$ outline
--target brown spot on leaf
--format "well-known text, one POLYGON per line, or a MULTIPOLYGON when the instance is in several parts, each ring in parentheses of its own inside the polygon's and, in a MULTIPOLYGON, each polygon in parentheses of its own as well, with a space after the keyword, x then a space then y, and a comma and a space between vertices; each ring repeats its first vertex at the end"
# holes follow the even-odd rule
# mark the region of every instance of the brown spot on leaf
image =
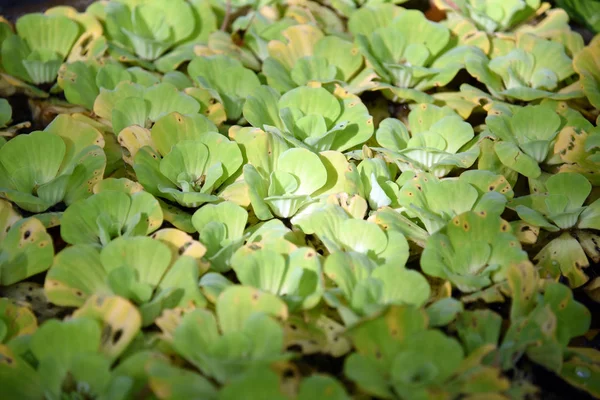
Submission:
POLYGON ((113 336, 112 337, 112 341, 113 345, 117 343, 119 341, 123 334, 123 330, 121 329, 119 329, 115 331, 113 336))

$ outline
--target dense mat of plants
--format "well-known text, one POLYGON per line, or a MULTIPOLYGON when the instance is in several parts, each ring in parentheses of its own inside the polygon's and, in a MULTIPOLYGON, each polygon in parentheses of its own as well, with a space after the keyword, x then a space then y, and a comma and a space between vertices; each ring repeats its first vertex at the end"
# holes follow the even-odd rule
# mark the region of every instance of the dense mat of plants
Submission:
POLYGON ((0 398, 5 399, 404 399, 524 399, 540 397, 550 381, 573 387, 570 398, 600 397, 600 353, 593 346, 598 327, 590 311, 600 299, 600 35, 587 44, 570 26, 566 12, 535 0, 435 0, 437 12, 403 8, 400 0, 257 1, 245 0, 116 0, 95 2, 84 12, 61 6, 0 23, 0 315, 0 398))

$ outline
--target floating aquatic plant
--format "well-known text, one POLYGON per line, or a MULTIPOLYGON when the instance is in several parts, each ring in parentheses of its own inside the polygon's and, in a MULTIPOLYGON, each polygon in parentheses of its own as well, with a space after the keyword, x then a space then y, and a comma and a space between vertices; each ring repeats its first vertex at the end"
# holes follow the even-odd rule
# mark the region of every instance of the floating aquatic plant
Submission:
POLYGON ((593 302, 600 302, 600 110, 600 36, 590 39, 573 21, 596 27, 593 1, 557 1, 565 10, 537 0, 434 0, 426 12, 413 8, 418 3, 401 0, 256 1, 252 0, 111 0, 94 2, 85 10, 62 6, 19 17, 14 24, 0 17, 0 397, 10 399, 256 399, 294 400, 369 398, 403 400, 470 399, 521 399, 547 395, 546 369, 561 383, 562 397, 598 396, 600 354, 594 347, 593 302))

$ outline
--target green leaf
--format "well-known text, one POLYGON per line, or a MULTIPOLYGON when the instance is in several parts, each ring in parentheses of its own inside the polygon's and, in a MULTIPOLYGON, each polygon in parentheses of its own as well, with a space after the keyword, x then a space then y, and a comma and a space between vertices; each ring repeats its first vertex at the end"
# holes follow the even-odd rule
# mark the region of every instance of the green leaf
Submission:
POLYGON ((111 240, 119 236, 138 235, 146 235, 158 229, 162 223, 163 215, 160 205, 153 196, 145 192, 139 192, 131 194, 107 191, 98 193, 86 199, 75 202, 64 212, 61 224, 61 235, 66 242, 73 244, 84 244, 105 245, 111 240))
POLYGON ((28 307, 19 305, 13 300, 6 298, 2 298, 0 301, 0 309, 2 313, 2 318, 0 318, 0 323, 2 332, 0 340, 1 343, 9 343, 11 340, 24 335, 29 335, 36 331, 38 326, 36 317, 28 307))
POLYGON ((600 32, 600 22, 597 17, 597 16, 600 11, 600 5, 597 1, 583 2, 579 2, 571 0, 558 0, 557 5, 566 10, 569 16, 578 22, 586 25, 590 29, 595 32, 600 32))
POLYGON ((385 371, 382 370, 373 358, 356 353, 352 353, 346 360, 344 366, 344 374, 357 383, 362 390, 382 398, 387 399, 393 398, 393 393, 385 377, 385 371))
POLYGON ((90 245, 75 245, 64 250, 56 255, 53 266, 48 272, 46 276, 44 287, 45 294, 52 303, 63 306, 82 306, 87 298, 93 294, 106 293, 110 293, 110 289, 106 283, 107 274, 101 262, 100 255, 96 248, 90 245), (82 268, 80 264, 82 259, 86 260, 85 268, 82 268))
POLYGON ((564 362, 560 374, 561 378, 565 380, 571 385, 586 391, 592 395, 597 397, 600 392, 600 388, 597 383, 599 370, 598 363, 599 358, 597 350, 586 348, 569 348, 567 353, 570 353, 569 359, 564 362))
POLYGON ((429 326, 434 327, 441 327, 447 325, 453 321, 456 317, 464 311, 463 303, 453 298, 449 297, 438 300, 426 308, 429 319, 429 326))
POLYGON ((512 301, 510 315, 512 321, 527 316, 534 308, 536 304, 536 294, 538 290, 540 277, 537 271, 529 261, 511 265, 507 272, 507 281, 512 293, 512 301))
POLYGON ((223 333, 233 332, 241 329, 244 322, 249 318, 252 313, 258 312, 262 312, 275 318, 286 319, 288 314, 287 307, 284 302, 274 295, 246 286, 232 286, 225 289, 218 298, 216 308, 219 319, 220 326, 223 333))
MULTIPOLYGON (((125 81, 119 83, 115 88, 110 90, 102 88, 100 88, 100 92, 95 101, 93 111, 100 117, 112 122, 113 108, 114 110, 116 104, 121 100, 132 97, 137 98, 143 98, 144 86, 129 81, 125 81)), ((126 106, 121 112, 127 113, 126 106)))
POLYGON ((281 392, 279 378, 275 372, 265 368, 257 368, 249 371, 232 382, 219 392, 218 400, 232 400, 237 399, 241 396, 249 400, 258 400, 267 398, 275 400, 283 400, 287 398, 281 392))
POLYGON ((328 398, 334 400, 345 400, 349 398, 343 386, 335 379, 324 375, 313 375, 301 381, 301 382, 297 400, 311 400, 317 398, 328 398))
POLYGON ((405 149, 410 138, 408 130, 404 124, 399 119, 387 118, 380 122, 379 126, 376 132, 376 138, 379 145, 388 149, 399 151, 405 149))
POLYGON ((466 212, 452 219, 444 229, 430 237, 421 258, 421 266, 426 274, 449 279, 463 292, 472 292, 503 280, 511 263, 517 263, 527 259, 526 253, 520 249, 520 244, 516 238, 510 231, 510 225, 496 214, 485 214, 470 212, 466 212))
POLYGON ((362 321, 348 330, 348 334, 356 349, 358 354, 374 361, 373 365, 378 365, 374 370, 388 371, 391 367, 396 354, 403 348, 403 342, 412 335, 419 335, 425 331, 427 323, 425 311, 411 306, 390 306, 382 315, 362 321))
POLYGON ((299 186, 290 194, 301 195, 310 195, 322 187, 327 182, 327 172, 320 159, 313 153, 304 149, 290 149, 280 155, 277 166, 277 170, 291 174, 299 180, 299 186))
POLYGON ((69 103, 81 105, 91 110, 94 106, 94 102, 99 93, 99 88, 96 83, 96 72, 94 68, 81 61, 78 61, 64 65, 58 72, 58 82, 64 92, 65 97, 69 103))
POLYGON ((102 337, 100 351, 107 357, 113 361, 122 354, 140 332, 142 322, 140 314, 135 305, 123 298, 115 296, 95 295, 89 298, 84 305, 77 310, 72 316, 76 318, 90 318, 96 320, 102 329, 102 337))
POLYGON ((18 35, 10 35, 2 44, 2 51, 3 64, 8 73, 34 84, 51 83, 55 80, 62 62, 68 55, 79 34, 79 28, 76 22, 62 15, 49 15, 38 13, 31 13, 18 18, 16 25, 18 35))
POLYGON ((195 228, 200 232, 208 223, 217 221, 223 223, 226 228, 226 238, 233 239, 241 238, 247 221, 247 212, 241 207, 229 202, 225 202, 215 205, 210 204, 203 207, 194 213, 192 220, 195 228))
POLYGON ((410 304, 420 306, 424 304, 429 299, 430 293, 430 287, 425 277, 418 272, 401 268, 397 265, 384 265, 373 270, 371 277, 382 281, 382 290, 380 304, 410 304))
POLYGON ((159 393, 168 394, 173 398, 200 398, 210 400, 217 399, 217 392, 213 385, 203 376, 192 371, 180 368, 169 364, 165 362, 155 361, 149 363, 147 368, 149 377, 149 384, 154 393, 159 393))
POLYGON ((13 284, 44 271, 48 269, 52 263, 54 253, 54 249, 52 239, 40 221, 35 218, 27 218, 15 222, 10 228, 0 246, 0 284, 7 285, 13 284))
POLYGON ((565 232, 558 237, 552 240, 536 255, 534 259, 544 272, 550 276, 556 278, 562 275, 568 278, 570 286, 575 288, 581 286, 589 280, 589 278, 583 269, 589 266, 589 262, 585 253, 579 242, 568 232, 565 232))
POLYGON ((12 119, 12 109, 9 102, 6 99, 2 98, 4 99, 0 99, 0 128, 6 127, 10 122, 12 119))
POLYGON ((25 360, 8 347, 0 344, 0 382, 5 390, 4 395, 15 398, 30 399, 36 399, 43 398, 44 394, 44 389, 41 383, 40 377, 32 366, 25 360))
POLYGON ((172 112, 178 112, 182 114, 195 114, 200 110, 200 106, 196 100, 190 96, 180 91, 174 85, 164 82, 147 88, 144 94, 144 100, 150 103, 150 108, 147 116, 153 121, 156 121, 162 117, 172 112))
POLYGON ((572 338, 583 335, 587 332, 590 327, 591 319, 590 311, 582 304, 573 299, 573 294, 567 286, 557 283, 551 283, 545 288, 544 297, 544 302, 550 306, 557 318, 556 340, 564 347, 568 345, 572 338))
POLYGON ((306 85, 307 83, 315 81, 320 82, 329 82, 335 79, 337 71, 336 67, 334 65, 330 65, 328 61, 324 58, 318 57, 303 57, 298 60, 291 70, 291 79, 299 86, 306 85))
POLYGON ((392 365, 391 376, 392 385, 397 393, 410 395, 415 390, 411 386, 416 384, 423 386, 441 384, 457 370, 464 356, 462 348, 456 340, 445 336, 442 332, 434 330, 428 330, 406 339, 405 349, 396 356, 392 365))
POLYGON ((353 77, 363 64, 363 58, 356 45, 350 42, 336 36, 326 36, 320 40, 315 44, 314 51, 315 56, 320 57, 328 61, 329 64, 336 67, 336 72, 335 77, 340 80, 348 82, 353 77))
MULTIPOLYGON (((573 61, 573 67, 579 75, 583 90, 590 103, 596 107, 600 107, 600 75, 598 72, 598 66, 599 62, 595 56, 597 50, 600 46, 600 39, 594 38, 589 45, 576 54, 573 61)), ((589 2, 590 5, 595 2, 589 2)), ((586 14, 591 16, 592 14, 586 14)))
POLYGON ((579 217, 578 227, 584 229, 600 229, 600 200, 596 200, 588 206, 583 210, 579 217))
POLYGON ((87 318, 80 318, 66 321, 51 320, 41 326, 32 338, 30 344, 31 353, 40 361, 53 359, 56 369, 67 369, 74 359, 83 354, 97 353, 101 340, 101 333, 100 328, 94 320, 87 318))
POLYGON ((551 176, 546 181, 546 186, 547 190, 550 195, 561 195, 566 197, 567 201, 566 207, 561 210, 554 210, 549 207, 550 213, 560 213, 564 211, 569 211, 576 210, 582 206, 592 190, 592 186, 589 182, 583 175, 575 173, 560 173, 551 176))
MULTIPOLYGON (((56 203, 42 199, 35 195, 38 189, 44 185, 52 182, 58 174, 66 151, 66 145, 58 135, 38 131, 27 135, 20 135, 0 148, 0 167, 4 175, 0 180, 0 191, 6 192, 7 198, 15 197, 14 201, 23 208, 29 211, 38 212, 44 211, 56 203)), ((56 202, 61 201, 60 197, 56 202)))
POLYGON ((121 237, 112 241, 104 247, 100 255, 101 261, 108 275, 117 268, 125 266, 135 271, 135 277, 138 282, 155 287, 159 284, 171 262, 171 252, 165 244, 147 237, 121 237))
POLYGON ((489 345, 497 346, 499 342, 501 332, 502 318, 497 314, 490 310, 476 310, 474 311, 467 311, 460 314, 457 319, 456 324, 458 335, 464 345, 467 354, 472 354, 482 348, 489 345))
POLYGON ((521 151, 516 144, 502 141, 503 142, 497 142, 494 147, 496 154, 502 163, 506 166, 529 178, 538 178, 541 174, 541 170, 537 162, 528 155, 521 151))
POLYGON ((196 80, 203 88, 215 91, 224 105, 228 119, 235 121, 240 118, 245 99, 252 94, 260 87, 260 83, 254 72, 246 68, 238 61, 223 55, 214 55, 216 56, 198 57, 191 61, 188 67, 188 73, 192 79, 196 80), (223 70, 229 70, 228 74, 222 75, 223 70))
POLYGON ((281 129, 283 126, 279 116, 278 102, 280 97, 278 93, 271 87, 263 85, 258 88, 252 94, 248 96, 243 108, 243 115, 250 124, 255 127, 272 126, 281 129))

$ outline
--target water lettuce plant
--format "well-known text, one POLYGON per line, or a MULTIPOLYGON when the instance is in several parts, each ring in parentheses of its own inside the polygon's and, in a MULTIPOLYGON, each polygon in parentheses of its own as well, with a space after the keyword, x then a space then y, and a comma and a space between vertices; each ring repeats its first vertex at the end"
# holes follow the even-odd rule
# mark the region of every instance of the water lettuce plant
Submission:
POLYGON ((237 144, 216 131, 216 127, 204 117, 198 114, 186 116, 173 112, 156 122, 151 131, 152 145, 140 147, 135 156, 133 165, 137 178, 147 191, 157 196, 176 202, 185 207, 198 207, 203 203, 216 201, 220 198, 216 194, 221 186, 241 168, 243 161, 242 154, 237 144), (173 129, 177 129, 181 133, 173 136, 173 129))
POLYGON ((253 71, 243 66, 238 60, 221 55, 204 57, 198 57, 192 60, 188 66, 188 74, 200 87, 209 91, 213 97, 223 104, 228 120, 235 121, 240 118, 245 99, 255 91, 260 85, 260 81, 253 71), (221 75, 223 70, 228 70, 229 74, 221 75))
POLYGON ((102 64, 94 60, 86 60, 63 64, 59 71, 57 82, 69 103, 83 106, 90 110, 94 109, 94 104, 99 94, 101 89, 112 90, 122 81, 131 81, 146 86, 161 82, 158 76, 138 67, 132 67, 126 68, 119 63, 109 62, 102 64))
POLYGON ((41 222, 34 217, 22 219, 12 208, 9 202, 0 200, 0 227, 3 233, 0 237, 1 241, 0 248, 0 284, 5 285, 14 284, 48 269, 52 263, 54 252, 52 239, 41 222))
POLYGON ((562 376, 567 380, 572 379, 572 368, 566 367, 565 361, 570 359, 572 352, 578 352, 578 347, 568 347, 570 339, 587 330, 590 323, 590 313, 582 304, 573 299, 572 294, 565 286, 557 283, 548 283, 542 290, 543 294, 533 296, 540 288, 541 281, 533 265, 528 262, 511 265, 507 275, 508 283, 508 292, 512 299, 510 311, 510 325, 505 332, 501 327, 502 317, 494 311, 488 310, 466 311, 458 315, 457 322, 458 334, 469 354, 476 354, 484 348, 489 347, 494 350, 483 362, 496 365, 502 369, 509 368, 516 361, 524 357, 562 376), (524 336, 521 332, 528 332, 524 336))
MULTIPOLYGON (((595 303, 600 302, 600 41, 565 11, 592 10, 598 0, 543 3, 538 0, 326 0, 106 0, 89 2, 89 8, 58 6, 41 12, 0 18, 0 397, 10 399, 100 399, 310 400, 314 399, 495 400, 535 398, 600 398, 595 303)), ((587 26, 594 26, 592 11, 586 12, 587 26)))
POLYGON ((357 96, 350 94, 341 87, 336 87, 332 93, 322 86, 304 87, 294 88, 280 97, 271 87, 263 86, 248 97, 243 109, 243 114, 245 118, 251 125, 282 136, 285 140, 298 147, 306 147, 316 152, 330 150, 344 151, 357 146, 369 140, 373 133, 373 120, 366 107, 357 96))
POLYGON ((382 265, 377 265, 373 260, 356 253, 344 253, 338 252, 330 255, 324 264, 324 274, 336 284, 337 288, 327 291, 324 295, 327 302, 338 310, 342 319, 347 326, 359 321, 362 316, 373 315, 387 306, 407 304, 421 306, 426 303, 431 293, 429 284, 424 276, 417 271, 406 269, 403 265, 392 262, 382 265))
POLYGON ((564 173, 551 176, 545 182, 545 191, 513 199, 508 206, 514 209, 522 220, 545 231, 561 234, 548 242, 534 258, 546 273, 554 278, 563 275, 568 278, 570 286, 576 287, 586 283, 589 279, 583 269, 590 265, 586 253, 594 261, 598 259, 598 252, 593 244, 599 241, 596 231, 600 228, 599 212, 600 208, 600 200, 585 204, 592 189, 591 185, 585 177, 576 173, 564 173))
POLYGON ((60 231, 62 239, 71 244, 88 244, 98 246, 104 246, 117 237, 128 236, 144 236, 158 229, 163 222, 163 213, 159 203, 152 195, 144 191, 131 193, 120 190, 105 190, 92 195, 75 203, 65 211, 61 221, 60 231))
POLYGON ((1 98, 0 101, 0 140, 3 145, 6 141, 5 137, 11 137, 15 135, 18 131, 24 128, 29 128, 32 124, 28 121, 15 124, 12 118, 12 108, 7 99, 1 98))
POLYGON ((348 332, 358 352, 348 357, 344 366, 345 373, 364 390, 370 394, 384 399, 393 398, 408 399, 429 398, 438 392, 450 397, 476 392, 486 395, 492 395, 508 389, 509 385, 508 381, 500 376, 497 368, 480 364, 480 360, 494 348, 488 347, 477 353, 466 356, 459 342, 438 330, 428 328, 426 313, 412 306, 395 306, 389 308, 378 316, 356 325, 348 332))
POLYGON ((216 302, 216 315, 206 310, 196 310, 184 315, 172 332, 172 345, 178 353, 209 376, 220 382, 231 380, 245 371, 272 363, 277 360, 285 360, 288 356, 283 351, 283 330, 276 318, 286 319, 287 315, 286 304, 275 296, 247 286, 231 286, 222 292, 216 302))
POLYGON ((192 215, 191 220, 192 225, 199 234, 200 239, 206 246, 206 257, 210 262, 212 269, 221 272, 225 272, 231 268, 231 257, 244 242, 245 237, 244 230, 248 220, 248 213, 243 207, 228 201, 215 204, 208 204, 198 210, 192 215))
POLYGON ((149 325, 158 317, 163 309, 180 306, 191 307, 201 306, 205 304, 204 298, 195 282, 199 280, 199 269, 196 260, 184 252, 179 256, 172 253, 168 246, 159 239, 144 237, 122 237, 112 241, 99 252, 94 246, 83 244, 70 247, 57 255, 45 282, 45 292, 49 300, 57 305, 81 307, 92 295, 118 295, 138 305, 143 326, 149 325), (77 263, 83 257, 87 258, 86 268, 78 268, 77 263))
POLYGON ((142 127, 149 127, 160 118, 175 111, 185 114, 194 114, 200 110, 200 104, 192 97, 181 91, 174 84, 167 82, 163 82, 152 84, 147 87, 130 81, 122 81, 111 90, 102 88, 94 103, 94 113, 111 124, 113 132, 117 135, 125 128, 136 125, 142 127))
POLYGON ((485 288, 493 283, 506 279, 506 272, 512 263, 517 263, 527 259, 527 254, 521 248, 519 241, 511 232, 511 227, 507 221, 503 220, 495 213, 483 211, 476 212, 468 211, 453 218, 444 229, 432 235, 428 240, 421 258, 421 266, 424 272, 430 275, 450 280, 457 288, 464 292, 471 292, 485 288))
POLYGON ((63 62, 67 57, 73 45, 79 36, 79 28, 77 23, 65 16, 59 15, 47 15, 39 13, 23 15, 16 23, 16 34, 11 34, 3 40, 1 49, 3 69, 12 76, 35 85, 51 83, 56 79, 59 70, 63 62))
POLYGON ((465 59, 465 64, 469 73, 485 85, 490 95, 498 99, 512 102, 519 101, 532 101, 544 98, 559 99, 569 99, 583 97, 580 89, 570 86, 568 80, 575 73, 572 60, 566 52, 563 43, 553 42, 529 33, 524 33, 516 36, 515 46, 508 52, 491 59, 482 52, 473 51, 465 59))
POLYGON ((570 0, 559 0, 557 2, 558 6, 564 8, 572 17, 575 20, 582 23, 588 27, 594 32, 600 31, 600 24, 595 16, 598 11, 600 6, 595 2, 591 2, 581 3, 570 0))
POLYGON ((387 263, 403 266, 408 258, 408 244, 402 233, 389 228, 385 230, 373 222, 354 218, 347 213, 341 206, 332 204, 318 204, 317 207, 309 208, 302 213, 294 217, 291 222, 302 230, 305 234, 314 235, 321 240, 330 253, 341 252, 349 252, 355 255, 364 255, 380 265, 387 263))
POLYGON ((486 119, 487 128, 497 141, 494 145, 494 151, 500 162, 505 166, 516 171, 529 178, 538 178, 543 172, 539 165, 545 162, 553 153, 553 144, 562 126, 561 118, 552 108, 542 105, 530 106, 519 108, 513 113, 508 112, 500 115, 489 115, 486 119))
POLYGON ((398 211, 410 218, 417 218, 428 233, 433 234, 442 228, 453 218, 465 212, 470 211, 486 214, 491 213, 499 215, 503 212, 506 204, 513 197, 514 193, 510 185, 503 176, 484 170, 472 170, 463 172, 458 179, 450 178, 440 179, 430 174, 424 173, 417 174, 403 185, 398 194, 398 211))
POLYGON ((579 74, 584 93, 591 104, 596 108, 600 107, 600 77, 598 74, 598 62, 596 55, 600 46, 600 40, 596 37, 590 42, 588 46, 575 55, 573 66, 576 72, 579 74))
POLYGON ((327 184, 327 170, 322 159, 316 154, 304 148, 290 148, 280 153, 277 158, 271 161, 270 170, 259 171, 253 164, 245 164, 244 169, 244 179, 249 187, 251 204, 255 214, 260 220, 266 220, 276 216, 282 218, 289 218, 296 214, 301 207, 311 202, 318 191, 327 184))
POLYGON ((360 90, 360 85, 357 85, 362 76, 360 72, 363 65, 363 57, 356 45, 338 36, 330 35, 324 35, 321 30, 311 24, 302 24, 289 26, 279 34, 284 40, 273 39, 266 44, 268 55, 263 62, 263 70, 269 86, 282 93, 286 92, 296 87, 305 85, 311 82, 340 82, 345 89, 353 91, 360 90))
POLYGON ((3 362, 0 366, 0 379, 11 397, 33 398, 48 395, 53 397, 68 396, 97 396, 101 398, 125 398, 131 385, 131 378, 124 378, 126 382, 111 370, 111 361, 119 355, 139 330, 139 315, 133 306, 120 298, 93 298, 95 304, 80 309, 75 317, 69 321, 50 320, 32 334, 30 339, 22 350, 28 352, 31 356, 25 357, 10 346, 1 345, 3 362), (120 308, 123 313, 118 320, 111 320, 110 313, 120 308), (95 313, 90 309, 95 307, 95 313))
POLYGON ((31 310, 24 306, 20 305, 8 298, 2 298, 0 301, 0 310, 2 310, 2 317, 0 320, 0 344, 5 344, 20 336, 31 334, 37 330, 37 319, 31 310))
POLYGON ((554 148, 554 153, 559 155, 564 164, 560 165, 559 170, 565 172, 575 172, 584 175, 593 185, 597 185, 600 178, 597 173, 597 169, 600 164, 600 157, 598 156, 600 147, 600 129, 590 123, 586 127, 569 126, 565 127, 558 135, 554 148))
POLYGON ((377 87, 391 89, 392 96, 403 101, 410 100, 420 102, 430 102, 430 97, 424 92, 431 88, 444 86, 451 81, 464 66, 465 55, 473 50, 469 47, 463 46, 454 47, 450 42, 451 36, 449 29, 442 25, 428 20, 421 12, 399 8, 392 11, 387 3, 359 9, 352 14, 349 20, 349 30, 356 38, 356 42, 366 59, 371 65, 383 84, 377 87))
POLYGON ((37 131, 24 135, 19 135, 0 148, 0 193, 2 197, 12 201, 22 209, 36 213, 44 212, 59 203, 71 204, 78 200, 87 198, 91 194, 93 185, 102 178, 107 157, 99 145, 102 141, 101 137, 73 132, 64 132, 60 133, 37 131))
POLYGON ((408 116, 409 131, 401 121, 390 119, 383 120, 376 132, 376 139, 381 147, 373 147, 373 150, 382 152, 388 160, 397 164, 402 171, 408 170, 430 172, 439 177, 445 176, 455 168, 469 168, 477 159, 481 149, 471 142, 475 135, 472 126, 464 121, 450 107, 440 107, 429 104, 421 104, 410 112, 408 116))
POLYGON ((480 28, 487 32, 504 32, 509 31, 519 24, 535 16, 541 4, 541 0, 513 0, 504 2, 498 1, 487 2, 482 2, 475 0, 462 0, 456 1, 436 0, 436 5, 442 9, 454 14, 458 17, 468 18, 480 28))
POLYGON ((178 0, 167 6, 161 1, 154 0, 147 2, 111 1, 103 5, 104 21, 107 36, 111 39, 111 43, 136 56, 143 60, 155 60, 170 48, 183 41, 194 33, 195 21, 191 6, 186 1, 178 0))

